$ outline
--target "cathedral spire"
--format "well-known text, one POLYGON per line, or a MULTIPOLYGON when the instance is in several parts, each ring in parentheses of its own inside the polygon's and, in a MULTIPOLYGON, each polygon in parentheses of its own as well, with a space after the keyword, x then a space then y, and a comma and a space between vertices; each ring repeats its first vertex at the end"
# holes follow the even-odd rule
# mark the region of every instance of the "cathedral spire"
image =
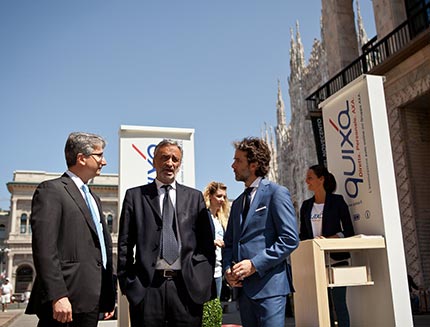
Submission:
POLYGON ((290 46, 291 48, 295 48, 295 40, 294 35, 293 28, 290 28, 290 46))
POLYGON ((301 35, 300 32, 299 23, 300 22, 296 21, 296 36, 297 46, 297 50, 296 57, 297 55, 296 61, 297 59, 297 64, 300 68, 302 71, 305 66, 304 49, 301 39, 301 35))
POLYGON ((304 48, 301 39, 299 27, 299 23, 300 22, 296 21, 296 34, 294 38, 293 29, 290 29, 291 38, 290 47, 291 45, 290 52, 290 62, 291 80, 296 80, 294 79, 300 80, 302 75, 305 68, 304 48))
POLYGON ((292 75, 294 75, 297 70, 295 59, 296 57, 296 44, 294 36, 293 28, 290 28, 290 70, 292 75))
POLYGON ((360 50, 368 41, 368 39, 367 34, 364 27, 363 20, 361 14, 359 3, 359 2, 360 1, 356 0, 357 19, 358 39, 358 43, 360 50))
POLYGON ((277 104, 277 125, 280 126, 286 126, 285 107, 284 102, 282 98, 281 88, 280 84, 280 80, 278 78, 278 85, 277 104))

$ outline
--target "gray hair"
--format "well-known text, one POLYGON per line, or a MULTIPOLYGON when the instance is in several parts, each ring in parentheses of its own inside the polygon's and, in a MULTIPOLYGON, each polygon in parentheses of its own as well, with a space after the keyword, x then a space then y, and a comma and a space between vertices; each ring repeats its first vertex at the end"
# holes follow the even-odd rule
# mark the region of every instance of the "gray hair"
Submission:
POLYGON ((159 142, 155 148, 154 153, 154 157, 155 157, 158 150, 163 147, 168 145, 175 146, 179 149, 181 154, 181 159, 183 156, 183 150, 181 145, 177 141, 170 139, 163 139, 163 140, 159 142))
POLYGON ((94 134, 82 132, 72 132, 69 136, 66 142, 65 149, 65 155, 67 167, 71 167, 75 165, 77 161, 77 156, 80 152, 86 156, 90 156, 93 152, 95 147, 100 147, 104 149, 106 145, 106 142, 101 136, 94 134))

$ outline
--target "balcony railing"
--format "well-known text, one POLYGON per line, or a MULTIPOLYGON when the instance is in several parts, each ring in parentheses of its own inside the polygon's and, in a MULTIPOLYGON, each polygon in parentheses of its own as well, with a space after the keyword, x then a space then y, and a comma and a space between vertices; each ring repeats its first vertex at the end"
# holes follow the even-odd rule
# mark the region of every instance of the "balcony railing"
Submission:
POLYGON ((422 33, 429 33, 430 21, 430 3, 424 6, 421 10, 417 12, 382 39, 376 43, 376 36, 368 42, 362 49, 363 54, 345 68, 307 98, 306 97, 308 109, 311 114, 318 112, 318 105, 333 94, 341 89, 361 75, 366 73, 385 62, 403 49, 422 33))

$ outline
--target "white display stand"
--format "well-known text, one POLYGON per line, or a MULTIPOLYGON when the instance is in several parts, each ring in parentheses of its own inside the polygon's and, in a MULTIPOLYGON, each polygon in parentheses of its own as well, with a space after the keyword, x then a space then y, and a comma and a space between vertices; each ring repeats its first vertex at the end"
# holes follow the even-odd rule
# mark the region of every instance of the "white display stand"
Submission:
POLYGON ((385 242, 385 249, 375 250, 367 258, 363 258, 359 252, 353 252, 353 260, 356 265, 370 265, 372 269, 372 277, 375 283, 372 287, 349 287, 347 294, 350 313, 351 326, 406 327, 413 326, 408 287, 405 255, 395 176, 383 83, 384 76, 362 75, 319 105, 322 112, 327 153, 327 168, 335 177, 338 185, 336 192, 342 194, 349 208, 356 233, 370 235, 383 235, 385 242))
MULTIPOLYGON (((291 262, 293 278, 293 282, 295 290, 294 297, 294 303, 295 321, 296 327, 307 327, 311 326, 330 327, 330 321, 328 299, 328 287, 350 286, 369 287, 380 282, 379 278, 374 280, 372 274, 373 265, 367 259, 365 266, 361 260, 359 262, 360 266, 356 266, 354 260, 354 253, 366 258, 373 256, 375 252, 381 249, 385 249, 385 242, 383 237, 379 236, 373 236, 371 237, 355 237, 340 239, 313 239, 300 242, 299 246, 291 255, 291 262), (330 252, 350 252, 353 254, 352 265, 347 267, 337 268, 331 268, 328 258, 330 252), (330 269, 343 269, 340 282, 332 279, 330 276, 330 269)), ((367 319, 362 321, 363 326, 374 326, 372 317, 379 314, 377 307, 373 307, 374 312, 368 312, 367 319)), ((350 307, 350 311, 355 309, 350 307)))

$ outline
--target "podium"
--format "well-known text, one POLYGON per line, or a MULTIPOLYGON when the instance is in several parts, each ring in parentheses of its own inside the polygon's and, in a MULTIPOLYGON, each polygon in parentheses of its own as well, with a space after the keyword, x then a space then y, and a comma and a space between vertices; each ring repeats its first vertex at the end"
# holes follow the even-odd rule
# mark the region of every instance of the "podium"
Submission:
MULTIPOLYGON (((330 320, 327 287, 352 286, 363 286, 370 287, 375 283, 372 279, 372 273, 371 260, 366 259, 372 254, 367 250, 381 249, 385 249, 385 242, 383 236, 369 236, 359 235, 354 237, 340 239, 336 238, 313 239, 300 242, 299 246, 291 255, 291 264, 295 291, 294 296, 294 301, 295 323, 297 327, 311 327, 315 326, 324 327, 330 327, 330 320), (351 252, 352 256, 352 265, 350 266, 336 268, 331 266, 326 260, 330 252, 351 252), (359 267, 354 265, 354 252, 362 252, 362 254, 359 267)), ((350 314, 351 316, 351 309, 349 306, 350 314)))

